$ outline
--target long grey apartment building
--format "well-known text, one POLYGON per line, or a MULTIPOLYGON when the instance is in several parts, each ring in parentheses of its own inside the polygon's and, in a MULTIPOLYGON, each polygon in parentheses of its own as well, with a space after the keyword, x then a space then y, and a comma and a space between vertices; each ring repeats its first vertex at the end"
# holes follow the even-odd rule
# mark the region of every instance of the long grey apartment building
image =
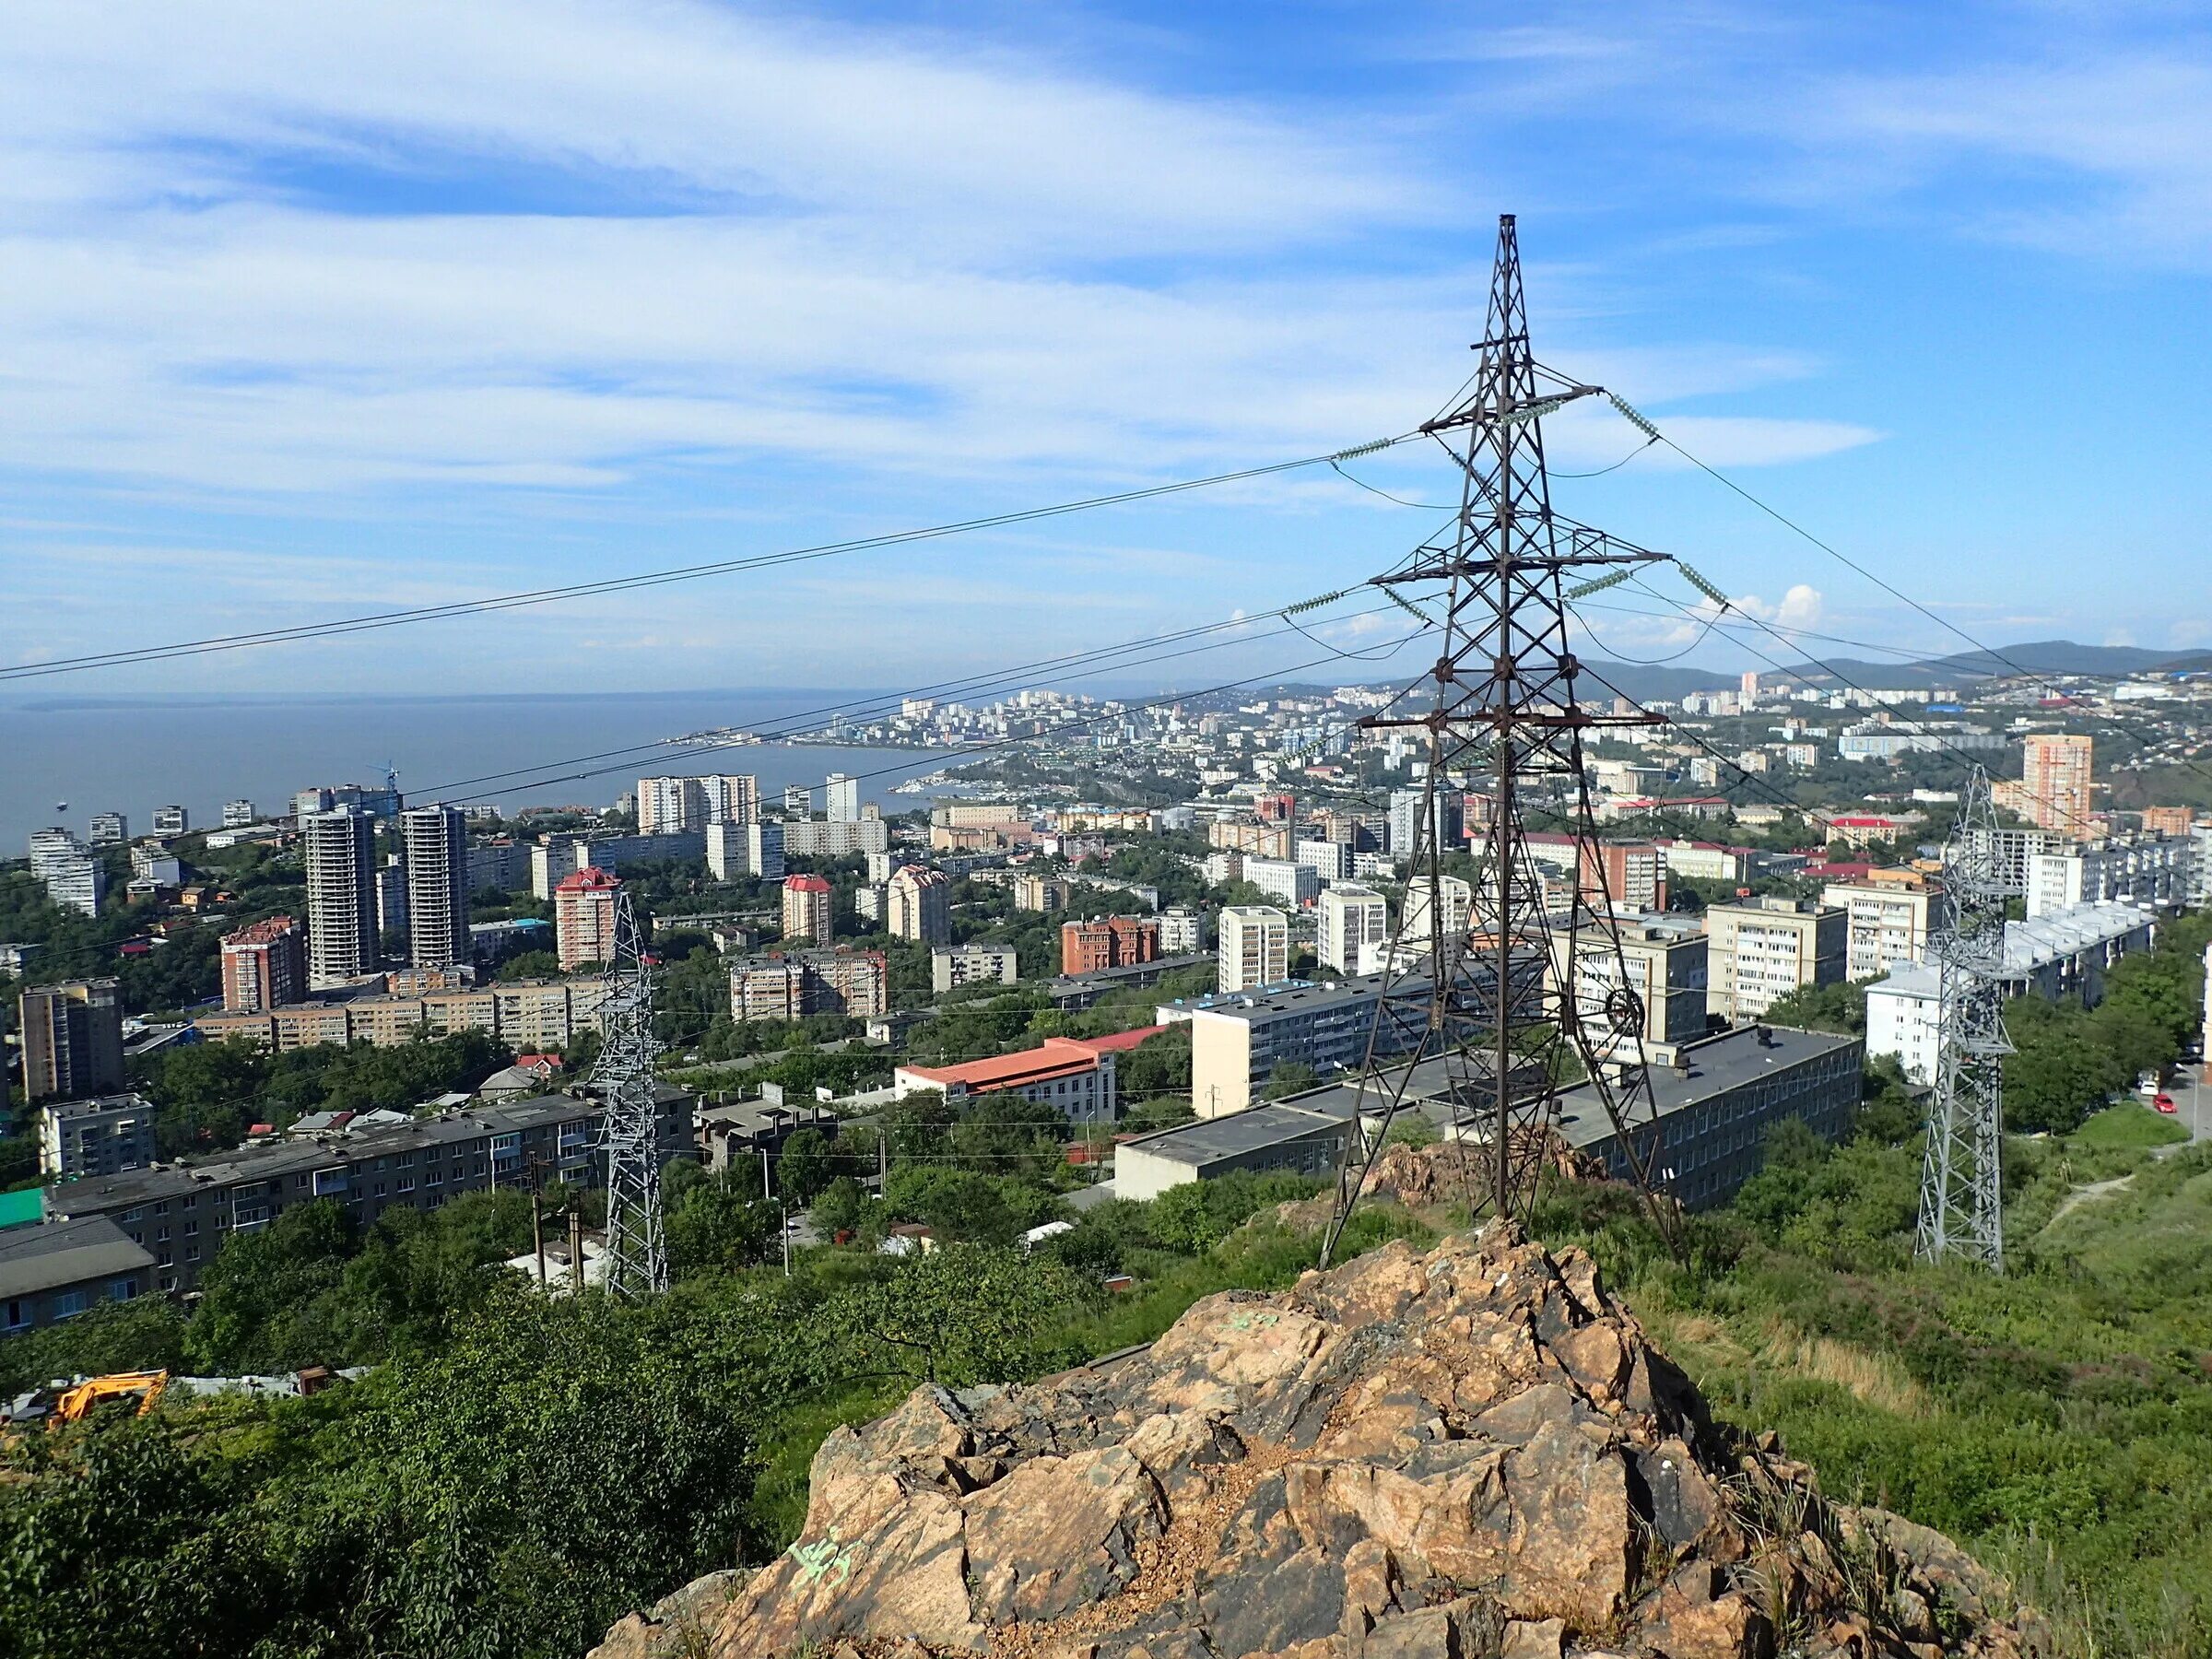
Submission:
MULTIPOLYGON (((1861 1092, 1864 1044, 1856 1038, 1770 1026, 1735 1028, 1694 1042, 1653 1048, 1650 1073, 1658 1115, 1654 1131, 1639 1130, 1659 1182, 1692 1210, 1724 1205, 1760 1166, 1767 1128, 1784 1118, 1797 1118, 1830 1142, 1846 1135, 1861 1092)), ((1135 1138, 1116 1148, 1114 1188, 1121 1198, 1147 1199, 1172 1186, 1241 1171, 1318 1174, 1335 1168, 1359 1103, 1357 1078, 1288 1097, 1281 1101, 1135 1138)), ((1630 1161, 1594 1088, 1586 1084, 1562 1092, 1558 1130, 1571 1147, 1601 1160, 1616 1179, 1627 1176, 1630 1161)), ((1429 1059, 1414 1068, 1406 1094, 1410 1106, 1430 1119, 1447 1138, 1488 1139, 1489 1124, 1479 1112, 1450 1100, 1445 1063, 1429 1059)))
MULTIPOLYGON (((155 1289, 189 1291, 228 1233, 264 1227, 288 1209, 318 1199, 335 1200, 364 1229, 391 1208, 431 1209, 462 1194, 555 1180, 590 1188, 604 1184, 604 1159, 596 1154, 602 1109, 596 1100, 553 1095, 498 1105, 480 1105, 401 1121, 394 1113, 378 1113, 344 1128, 290 1135, 195 1163, 163 1166, 58 1185, 47 1194, 48 1221, 108 1217, 155 1260, 155 1289)), ((667 1088, 659 1101, 658 1138, 663 1159, 691 1149, 690 1097, 667 1088)))

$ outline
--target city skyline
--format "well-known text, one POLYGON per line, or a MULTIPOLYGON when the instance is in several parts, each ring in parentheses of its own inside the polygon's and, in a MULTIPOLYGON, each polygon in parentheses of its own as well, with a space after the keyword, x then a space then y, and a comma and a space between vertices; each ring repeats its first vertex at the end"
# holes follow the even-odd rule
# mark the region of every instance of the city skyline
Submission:
MULTIPOLYGON (((4 465, 20 507, 0 527, 0 605, 40 620, 10 662, 547 585, 931 523, 1312 453, 1402 430, 1449 395, 1480 324, 1481 272, 1497 211, 1523 215, 1540 355, 1617 388, 1688 446, 1977 637, 2205 645, 2208 618, 2158 599, 2194 592, 2202 358, 2205 38, 2168 11, 1973 6, 1937 21, 1897 8, 1706 9, 1664 27, 1539 8, 1511 28, 1419 7, 1381 24, 1326 12, 982 9, 947 30, 894 8, 844 8, 806 24, 746 8, 533 8, 526 26, 402 8, 346 28, 241 3, 228 23, 26 19, 14 60, 6 323, 25 353, 4 465), (2080 553, 2117 543, 2136 581, 2087 582, 2080 553)), ((468 688, 641 688, 726 684, 731 653, 798 682, 921 681, 1017 655, 1267 608, 1383 569, 1430 522, 1320 469, 1182 500, 646 594, 43 683, 74 691, 334 689, 435 675, 468 688)), ((1560 498, 1689 559, 1759 615, 1940 653, 1961 643, 1685 467, 1650 453, 1560 498)), ((1594 413, 1550 423, 1560 471, 1595 471, 1634 449, 1632 428, 1594 413)), ((1594 652, 1677 649, 1687 622, 1613 616, 1594 652)), ((1444 471, 1408 453, 1347 469, 1417 501, 1444 471)), ((1280 665, 1281 645, 1220 652, 1226 673, 1280 665)), ((1729 672, 1756 665, 1712 640, 1695 659, 1729 672)), ((1325 637, 1376 643, 1387 623, 1369 617, 1325 637)))

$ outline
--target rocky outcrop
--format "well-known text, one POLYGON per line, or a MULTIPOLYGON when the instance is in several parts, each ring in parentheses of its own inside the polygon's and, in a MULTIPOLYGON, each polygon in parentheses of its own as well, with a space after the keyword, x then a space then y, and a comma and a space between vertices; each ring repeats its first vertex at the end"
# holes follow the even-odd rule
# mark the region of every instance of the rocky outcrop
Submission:
POLYGON ((1751 1659, 1793 1655, 2018 1658, 2042 1652, 2040 1630, 2013 1615, 2007 1593, 1946 1539, 1881 1512, 1832 1506, 1773 1443, 1730 1445, 1709 1424, 1695 1391, 1647 1342, 1580 1251, 1553 1255, 1496 1225, 1422 1253, 1394 1243, 1277 1296, 1231 1291, 1200 1301, 1151 1347, 1024 1387, 918 1391, 887 1418, 832 1433, 818 1451, 802 1538, 705 1617, 697 1652, 730 1659, 800 1654, 990 1654, 1010 1659, 1562 1659, 1574 1654, 1751 1659))

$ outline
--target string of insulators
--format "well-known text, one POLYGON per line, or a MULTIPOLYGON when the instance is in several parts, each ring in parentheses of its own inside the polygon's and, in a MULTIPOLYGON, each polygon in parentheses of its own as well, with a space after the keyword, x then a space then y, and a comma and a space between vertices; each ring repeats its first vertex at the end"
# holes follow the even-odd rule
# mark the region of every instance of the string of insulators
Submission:
POLYGON ((1538 418, 1563 406, 1580 394, 1557 395, 1541 399, 1507 413, 1500 419, 1500 424, 1510 426, 1538 418))
POLYGON ((1677 559, 1673 561, 1685 579, 1703 595, 1724 610, 1733 609, 1731 602, 1722 591, 1690 566, 1677 559))
POLYGON ((1563 597, 1569 601, 1577 600, 1620 584, 1628 581, 1632 573, 1630 569, 1624 568, 1580 584, 1567 591, 1563 597))
POLYGON ((1400 594, 1394 587, 1383 586, 1382 590, 1392 602, 1427 625, 1434 626, 1434 618, 1400 594))
POLYGON ((1606 394, 1608 400, 1621 416, 1647 435, 1651 441, 1661 441, 1661 435, 1654 425, 1617 394, 1608 391, 1606 394))
POLYGON ((1284 608, 1279 614, 1286 618, 1315 610, 1347 596, 1352 590, 1338 590, 1293 604, 1284 608))
POLYGON ((1336 452, 1329 459, 1333 462, 1355 459, 1388 449, 1401 441, 1395 438, 1384 438, 1336 452))

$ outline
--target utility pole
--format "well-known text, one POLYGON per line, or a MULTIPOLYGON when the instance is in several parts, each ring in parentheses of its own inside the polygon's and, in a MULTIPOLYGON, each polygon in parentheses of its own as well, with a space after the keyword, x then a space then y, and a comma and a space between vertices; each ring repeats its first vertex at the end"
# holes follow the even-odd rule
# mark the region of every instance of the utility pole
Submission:
POLYGON ((1987 776, 1977 767, 1961 794, 1959 813, 1945 849, 1940 918, 1931 931, 1928 954, 1938 976, 1938 1051, 1930 1104, 1914 1253, 1930 1262, 1959 1260, 2003 1271, 2001 1164, 2003 1057, 2013 1051, 2003 1019, 2002 975, 2009 886, 1996 840, 1996 823, 1987 776))
POLYGON ((1503 215, 1473 390, 1452 409, 1423 426, 1462 469, 1462 503, 1454 521, 1376 584, 1421 616, 1415 596, 1441 607, 1441 644, 1424 711, 1362 718, 1362 729, 1413 728, 1425 733, 1428 766, 1406 892, 1370 1041, 1321 1262, 1328 1264, 1396 1112, 1425 1100, 1446 1107, 1453 1137, 1482 1146, 1486 1192, 1468 1191, 1472 1207, 1525 1219, 1551 1149, 1560 1093, 1577 1059, 1610 1120, 1630 1176, 1644 1192, 1662 1234, 1675 1243, 1676 1208, 1651 1191, 1659 1124, 1644 1053, 1645 1001, 1631 979, 1607 889, 1583 749, 1587 730, 1663 724, 1659 714, 1602 712, 1583 704, 1568 628, 1568 600, 1666 559, 1556 513, 1550 500, 1540 423, 1547 413, 1603 391, 1540 369, 1532 354, 1513 218, 1503 215), (1446 790, 1477 771, 1488 776, 1488 821, 1475 843, 1472 882, 1444 876, 1446 790), (1533 811, 1555 814, 1577 843, 1568 894, 1551 897, 1529 848, 1526 819, 1533 811))
POLYGON ((569 1206, 570 1272, 571 1293, 580 1295, 585 1284, 584 1269, 582 1219, 580 1198, 572 1197, 569 1206))
POLYGON ((633 1299, 665 1291, 668 1282, 662 1214, 654 1076, 652 986, 628 889, 615 897, 614 939, 599 1013, 603 1048, 593 1079, 604 1105, 602 1141, 606 1159, 606 1288, 613 1293, 633 1299))
POLYGON ((532 1194, 532 1213, 534 1249, 538 1282, 542 1291, 547 1286, 547 1267, 543 1226, 542 1195, 535 1189, 532 1194))

